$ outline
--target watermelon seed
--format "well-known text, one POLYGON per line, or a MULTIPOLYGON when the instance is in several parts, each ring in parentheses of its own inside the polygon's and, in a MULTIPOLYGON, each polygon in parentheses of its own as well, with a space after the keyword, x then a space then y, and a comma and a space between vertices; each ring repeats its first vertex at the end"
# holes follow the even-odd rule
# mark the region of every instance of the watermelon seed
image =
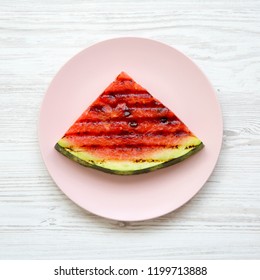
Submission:
POLYGON ((132 114, 128 111, 124 111, 124 116, 127 117, 131 115, 132 114))
POLYGON ((163 123, 167 123, 168 122, 167 118, 161 118, 161 122, 163 123))
POLYGON ((132 127, 133 127, 133 128, 138 126, 138 123, 134 121, 133 121, 128 124, 132 127))
POLYGON ((111 100, 115 100, 116 99, 114 95, 110 94, 109 93, 108 98, 111 100))

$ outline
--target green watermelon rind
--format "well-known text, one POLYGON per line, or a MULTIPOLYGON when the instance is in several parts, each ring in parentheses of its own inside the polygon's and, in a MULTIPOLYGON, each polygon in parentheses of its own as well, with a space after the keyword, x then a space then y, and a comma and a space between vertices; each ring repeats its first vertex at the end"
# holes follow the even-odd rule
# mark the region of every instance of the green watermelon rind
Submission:
POLYGON ((134 170, 116 170, 112 169, 104 168, 93 163, 93 164, 83 160, 71 153, 70 152, 68 148, 63 147, 57 143, 56 142, 55 149, 63 155, 72 160, 78 163, 83 166, 88 167, 102 171, 106 173, 120 175, 134 175, 146 173, 156 170, 164 168, 178 163, 186 159, 195 154, 202 149, 203 149, 204 145, 201 141, 200 143, 188 152, 182 156, 160 163, 151 167, 142 169, 134 170))

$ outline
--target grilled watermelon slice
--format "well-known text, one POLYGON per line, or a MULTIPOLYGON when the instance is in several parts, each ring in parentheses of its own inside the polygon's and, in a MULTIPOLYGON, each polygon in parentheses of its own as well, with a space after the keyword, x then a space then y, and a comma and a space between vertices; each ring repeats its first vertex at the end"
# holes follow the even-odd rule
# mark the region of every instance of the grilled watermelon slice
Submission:
POLYGON ((182 161, 203 148, 203 144, 174 113, 151 95, 148 91, 138 84, 129 76, 123 71, 84 112, 68 130, 55 146, 56 150, 71 159, 87 167, 91 167, 109 173, 124 175, 137 174, 147 172, 169 166, 182 161))

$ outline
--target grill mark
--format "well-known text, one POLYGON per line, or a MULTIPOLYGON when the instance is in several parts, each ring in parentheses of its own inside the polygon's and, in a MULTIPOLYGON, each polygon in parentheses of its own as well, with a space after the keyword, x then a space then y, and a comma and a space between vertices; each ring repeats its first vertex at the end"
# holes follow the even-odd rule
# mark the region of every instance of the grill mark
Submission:
POLYGON ((136 97, 138 98, 149 99, 153 98, 150 94, 146 92, 144 93, 137 92, 139 93, 133 92, 135 93, 131 92, 129 93, 125 92, 121 92, 123 93, 114 93, 113 96, 115 96, 116 99, 130 98, 134 98, 136 97))
POLYGON ((174 133, 174 135, 179 137, 187 135, 187 132, 185 130, 181 129, 177 129, 174 133))
MULTIPOLYGON (((80 134, 77 133, 73 134, 66 134, 63 136, 69 139, 72 138, 72 141, 75 136, 79 139, 80 138, 85 140, 89 139, 90 142, 94 140, 100 143, 101 144, 97 144, 100 146, 104 145, 104 141, 122 140, 123 141, 132 141, 130 140, 136 141, 138 140, 145 141, 145 139, 149 139, 151 137, 156 137, 158 142, 161 138, 162 140, 166 137, 170 135, 174 137, 178 137, 175 132, 163 131, 156 131, 148 133, 137 133, 133 131, 130 132, 126 131, 121 131, 121 134, 118 133, 98 134, 99 135, 91 134, 84 133, 80 134), (102 140, 102 142, 99 141, 102 140)), ((183 136, 187 136, 192 135, 189 133, 183 132, 183 136)), ((123 143, 123 145, 130 145, 132 144, 127 143, 123 143)), ((106 143, 106 146, 110 144, 106 143)), ((90 144, 88 145, 92 145, 94 144, 90 144)))
MULTIPOLYGON (((131 106, 131 104, 125 103, 124 104, 129 110, 133 110, 136 111, 142 109, 140 110, 146 111, 163 112, 169 111, 169 109, 165 107, 159 106, 155 107, 151 107, 150 105, 154 105, 153 104, 149 104, 149 107, 148 106, 144 107, 144 104, 140 103, 141 104, 133 104, 136 106, 131 106)), ((90 108, 89 109, 90 112, 105 112, 105 108, 104 107, 108 105, 95 105, 90 108)), ((116 104, 116 106, 113 106, 113 104, 109 104, 110 107, 113 111, 120 110, 117 105, 119 104, 116 104)))
MULTIPOLYGON (((123 145, 125 144, 118 145, 114 144, 107 146, 99 146, 94 144, 92 145, 85 145, 81 147, 74 147, 72 146, 65 148, 72 151, 85 152, 83 151, 89 152, 95 154, 99 157, 103 157, 105 158, 99 160, 104 162, 107 160, 103 159, 108 157, 106 156, 110 154, 110 159, 114 159, 118 160, 123 159, 128 159, 127 155, 131 154, 132 156, 131 161, 138 163, 150 162, 154 162, 161 161, 160 159, 154 159, 148 155, 153 151, 165 149, 170 149, 172 150, 180 148, 188 149, 195 148, 197 145, 191 145, 186 147, 181 145, 163 145, 165 144, 158 145, 152 144, 154 145, 147 145, 143 144, 135 145, 123 145), (123 156, 126 155, 126 157, 123 156)), ((95 162, 99 162, 100 161, 95 159, 95 162)))
POLYGON ((186 146, 185 149, 195 148, 195 145, 188 145, 190 146, 186 146))
MULTIPOLYGON (((157 163, 161 162, 164 162, 164 160, 156 159, 135 159, 137 160, 132 160, 132 162, 137 163, 143 163, 145 162, 152 163, 159 162, 157 163)), ((92 160, 88 160, 89 162, 93 164, 98 163, 100 163, 101 164, 106 162, 106 160, 95 160, 95 162, 92 160)))
POLYGON ((128 104, 127 102, 125 103, 129 105, 129 109, 130 108, 134 110, 135 109, 152 110, 156 110, 160 109, 162 110, 169 111, 169 109, 162 104, 157 102, 153 100, 145 103, 140 102, 136 102, 133 104, 128 104))
POLYGON ((133 116, 134 111, 133 113, 130 109, 127 111, 131 112, 131 114, 127 116, 125 116, 123 110, 121 116, 108 116, 108 117, 107 121, 106 119, 94 118, 89 118, 87 115, 86 118, 82 118, 77 121, 77 123, 83 123, 81 124, 88 123, 100 123, 104 122, 111 123, 122 122, 126 122, 129 120, 133 119, 138 120, 142 120, 142 122, 147 121, 153 123, 162 122, 160 123, 167 124, 176 124, 173 122, 182 122, 174 115, 170 116, 170 117, 162 115, 158 116, 159 115, 153 116, 143 116, 139 117, 137 116, 133 116), (163 118, 167 118, 167 122, 163 122, 162 120, 163 118))
POLYGON ((161 162, 164 160, 154 159, 138 159, 134 160, 135 163, 139 163, 150 162, 148 163, 155 162, 161 162))
POLYGON ((99 122, 79 123, 80 127, 76 130, 68 131, 64 136, 106 136, 127 135, 131 135, 136 134, 145 135, 150 132, 158 135, 166 136, 170 134, 178 136, 182 136, 187 133, 182 127, 184 128, 183 124, 179 121, 173 120, 166 123, 162 123, 160 119, 144 121, 143 118, 141 123, 137 118, 133 119, 129 119, 129 121, 107 122, 102 122, 104 121, 99 122))
MULTIPOLYGON (((179 145, 173 145, 155 144, 151 145, 143 143, 142 144, 134 145, 129 144, 125 145, 115 145, 115 144, 103 146, 101 145, 91 144, 93 145, 83 145, 76 148, 86 148, 96 150, 110 149, 113 150, 136 150, 142 151, 144 149, 148 149, 146 148, 153 149, 164 148, 173 149, 177 149, 181 146, 179 145)), ((188 146, 184 148, 186 149, 193 148, 196 146, 192 145, 194 146, 188 146)), ((73 151, 73 146, 69 147, 66 148, 73 151)))
POLYGON ((89 108, 89 111, 100 112, 104 112, 104 106, 102 105, 94 105, 96 106, 91 106, 93 107, 89 108))
MULTIPOLYGON (((153 131, 155 132, 144 134, 146 133, 137 133, 132 130, 130 131, 122 130, 118 132, 112 131, 97 132, 83 132, 67 133, 63 136, 70 137, 76 136, 81 137, 92 137, 90 136, 97 137, 104 137, 106 136, 112 138, 121 137, 125 137, 126 139, 129 137, 135 137, 137 138, 155 136, 169 136, 167 135, 179 136, 175 134, 175 132, 163 130, 153 131)), ((190 134, 185 133, 184 131, 183 135, 185 134, 185 136, 190 134)))
MULTIPOLYGON (((129 145, 137 147, 145 146, 148 148, 154 145, 161 145, 165 146, 178 145, 182 142, 182 138, 177 137, 172 134, 167 136, 162 135, 154 133, 148 133, 144 135, 143 133, 135 134, 134 133, 127 135, 103 135, 93 136, 94 135, 86 136, 88 135, 82 136, 64 136, 67 141, 71 143, 71 146, 80 147, 84 146, 85 147, 98 146, 105 149, 107 145, 108 146, 125 146, 129 145)), ((186 138, 193 135, 187 134, 186 138)))
POLYGON ((103 102, 100 100, 95 102, 95 105, 93 105, 89 108, 89 112, 90 111, 102 112, 102 108, 105 106, 109 106, 113 109, 117 108, 118 105, 123 103, 130 109, 134 109, 153 110, 160 110, 158 111, 164 110, 168 110, 169 112, 169 109, 167 108, 162 104, 153 100, 147 99, 127 100, 117 100, 107 99, 109 100, 104 100, 103 102))
POLYGON ((81 119, 78 121, 76 123, 84 125, 85 124, 89 124, 98 125, 98 124, 102 125, 109 124, 113 124, 128 123, 130 119, 131 120, 134 119, 138 120, 142 120, 142 122, 140 123, 148 122, 152 124, 156 124, 157 123, 161 125, 162 126, 166 126, 167 123, 169 124, 181 123, 181 121, 176 117, 167 118, 167 122, 160 121, 160 120, 165 117, 141 117, 140 118, 136 117, 130 117, 130 115, 126 117, 115 117, 112 119, 107 120, 93 119, 81 119))

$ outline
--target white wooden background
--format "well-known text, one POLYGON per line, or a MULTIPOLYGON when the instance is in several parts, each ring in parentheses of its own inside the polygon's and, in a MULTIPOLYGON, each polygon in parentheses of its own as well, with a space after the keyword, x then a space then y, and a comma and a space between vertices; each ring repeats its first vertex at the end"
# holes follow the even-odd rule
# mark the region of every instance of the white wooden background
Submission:
POLYGON ((162 0, 158 1, 82 0, 16 0, 0 0, 0 144, 0 259, 193 259, 260 259, 260 1, 178 1, 162 0), (37 124, 40 106, 46 90, 54 75, 69 58, 86 47, 102 40, 122 36, 137 36, 151 38, 176 47, 192 58, 208 76, 216 90, 223 111, 224 123, 224 139, 222 152, 214 172, 205 186, 191 201, 177 211, 153 220, 127 223, 107 220, 88 213, 72 203, 56 186, 48 174, 40 155, 37 137, 37 124))

